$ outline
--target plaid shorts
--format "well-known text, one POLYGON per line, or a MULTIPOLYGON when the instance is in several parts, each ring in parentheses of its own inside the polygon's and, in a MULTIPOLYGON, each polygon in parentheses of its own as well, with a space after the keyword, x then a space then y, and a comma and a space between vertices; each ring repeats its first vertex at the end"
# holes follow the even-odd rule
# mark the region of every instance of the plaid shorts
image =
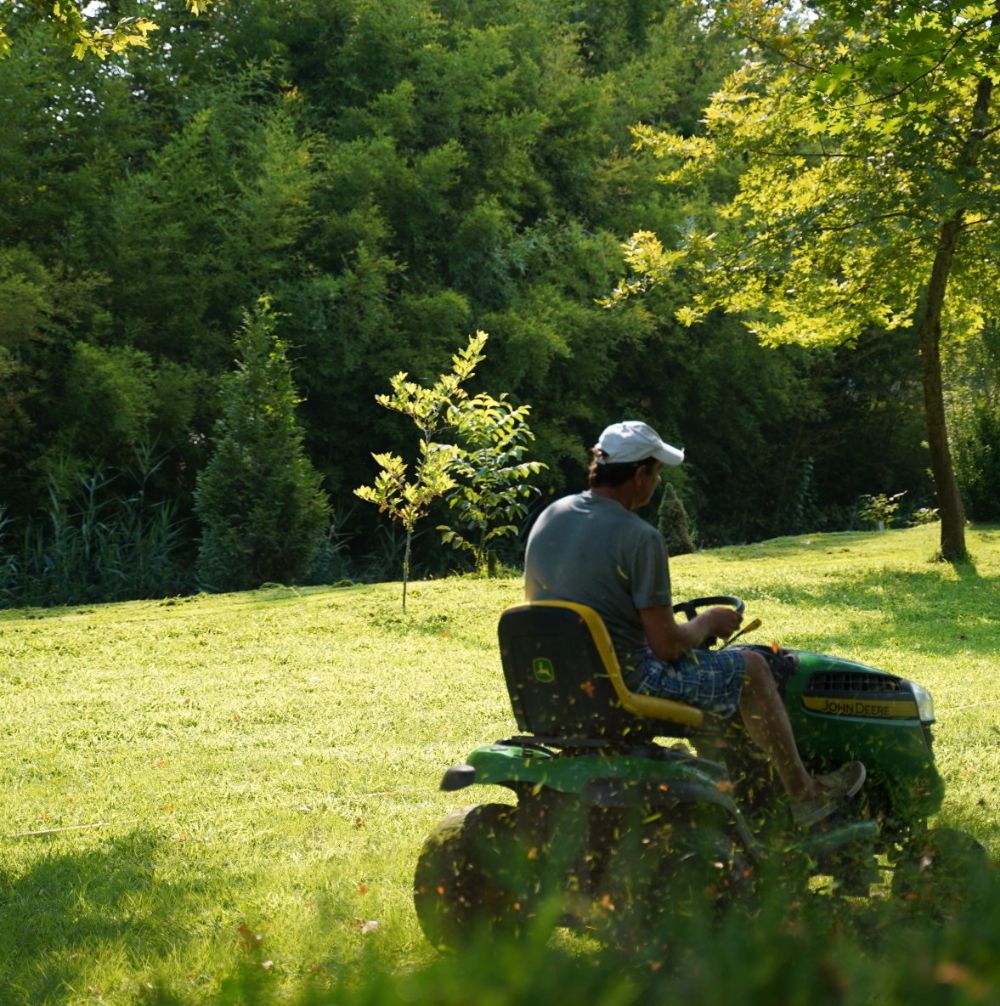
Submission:
POLYGON ((739 648, 716 650, 697 649, 689 651, 670 663, 659 660, 648 647, 633 654, 627 664, 628 678, 639 683, 634 689, 640 693, 680 701, 721 717, 731 717, 736 711, 740 701, 746 667, 745 658, 739 648))

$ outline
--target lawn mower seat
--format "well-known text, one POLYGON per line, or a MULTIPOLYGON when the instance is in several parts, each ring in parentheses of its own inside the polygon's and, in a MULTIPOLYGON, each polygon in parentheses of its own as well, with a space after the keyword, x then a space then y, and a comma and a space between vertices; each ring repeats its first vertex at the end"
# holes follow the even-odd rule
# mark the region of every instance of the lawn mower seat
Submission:
POLYGON ((685 736, 704 724, 704 712, 687 704, 631 692, 626 686, 608 631, 600 615, 589 606, 563 601, 541 601, 513 606, 502 613, 498 629, 503 670, 516 722, 522 731, 545 741, 584 739, 641 742, 656 736, 685 736))

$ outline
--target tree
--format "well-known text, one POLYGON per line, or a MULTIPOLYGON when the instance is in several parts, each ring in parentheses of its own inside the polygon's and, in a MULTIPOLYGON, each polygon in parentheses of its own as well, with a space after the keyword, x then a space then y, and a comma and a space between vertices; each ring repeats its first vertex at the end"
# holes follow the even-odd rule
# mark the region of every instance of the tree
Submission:
POLYGON ((547 467, 543 463, 526 459, 527 446, 535 438, 527 423, 530 405, 513 406, 502 393, 498 399, 483 392, 450 409, 450 421, 458 441, 449 469, 456 484, 444 494, 453 513, 452 525, 439 525, 443 541, 472 555, 477 571, 493 576, 497 567, 496 545, 502 538, 515 535, 527 509, 527 502, 539 491, 526 482, 547 467))
MULTIPOLYGON (((148 47, 148 35, 157 29, 157 24, 151 19, 137 15, 118 18, 109 24, 94 20, 93 8, 99 8, 99 15, 105 14, 106 3, 80 5, 72 0, 47 0, 35 6, 42 7, 41 13, 33 13, 28 17, 31 22, 40 21, 52 29, 57 36, 72 47, 72 55, 79 60, 91 54, 103 59, 114 53, 120 53, 135 47, 148 47)), ((10 53, 12 42, 6 30, 8 24, 0 22, 0 58, 10 53)), ((205 9, 213 0, 186 0, 187 8, 196 15, 205 9)))
POLYGON ((426 516, 431 503, 456 485, 449 469, 456 454, 456 446, 437 440, 451 422, 451 413, 469 399, 462 385, 473 376, 476 366, 484 359, 481 351, 487 339, 486 333, 478 332, 469 338, 467 346, 452 357, 452 370, 442 375, 428 388, 409 380, 406 372, 397 373, 390 381, 392 393, 375 396, 379 405, 409 417, 419 432, 418 452, 411 479, 407 479, 407 464, 397 455, 388 452, 372 454, 380 469, 372 485, 355 488, 355 495, 373 504, 402 526, 406 537, 403 564, 402 608, 405 612, 413 536, 417 523, 426 516))
POLYGON ((252 589, 267 581, 293 582, 305 573, 329 523, 330 505, 320 485, 320 478, 306 456, 295 412, 298 401, 284 345, 274 334, 275 319, 267 299, 262 297, 253 311, 245 313, 243 325, 236 338, 237 369, 224 377, 222 387, 222 415, 217 425, 215 449, 205 469, 199 474, 195 491, 195 509, 202 526, 198 557, 198 575, 204 584, 216 590, 252 589))
POLYGON ((736 0, 725 11, 749 42, 746 59, 714 97, 706 112, 707 136, 683 136, 641 126, 637 143, 670 163, 665 178, 673 184, 702 183, 713 170, 743 163, 736 194, 718 213, 707 215, 666 246, 649 231, 635 234, 626 249, 635 275, 617 291, 621 297, 682 267, 696 274, 700 290, 678 316, 691 323, 717 306, 746 314, 763 343, 850 343, 867 327, 909 327, 922 364, 925 421, 934 483, 941 514, 941 557, 954 562, 966 556, 963 508, 954 473, 946 425, 941 362, 941 338, 974 338, 1000 307, 996 277, 1000 225, 994 180, 1000 157, 992 100, 993 81, 1000 66, 1000 10, 994 2, 956 5, 900 0, 861 4, 853 0, 815 0, 805 12, 800 5, 736 0))
POLYGON ((657 511, 657 527, 667 544, 668 555, 678 556, 694 552, 696 548, 688 514, 680 495, 671 480, 667 479, 663 483, 662 496, 657 511))
POLYGON ((498 399, 484 392, 471 397, 463 386, 475 374, 475 368, 485 359, 486 332, 478 331, 468 339, 467 346, 452 357, 452 369, 427 388, 409 380, 405 372, 391 378, 392 395, 377 395, 378 404, 411 417, 419 432, 418 454, 411 479, 407 480, 407 465, 399 456, 389 453, 372 454, 380 469, 373 484, 356 488, 355 493, 401 524, 406 535, 403 569, 403 610, 410 571, 411 544, 416 525, 427 514, 433 501, 446 495, 457 526, 439 525, 444 542, 472 554, 478 570, 491 572, 495 566, 495 541, 517 531, 517 521, 525 514, 525 503, 535 492, 525 481, 546 467, 542 463, 524 459, 528 443, 534 438, 526 421, 530 406, 514 406, 503 393, 498 399))

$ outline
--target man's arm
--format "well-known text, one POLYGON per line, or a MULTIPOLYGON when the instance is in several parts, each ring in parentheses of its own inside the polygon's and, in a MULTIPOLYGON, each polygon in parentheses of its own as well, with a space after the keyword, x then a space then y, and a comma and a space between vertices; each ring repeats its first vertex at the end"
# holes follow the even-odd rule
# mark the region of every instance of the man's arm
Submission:
POLYGON ((702 612, 689 622, 677 622, 671 606, 657 606, 638 609, 647 640, 655 656, 661 660, 673 661, 689 650, 699 647, 707 637, 726 638, 734 632, 741 622, 741 617, 734 609, 727 607, 712 607, 702 612))

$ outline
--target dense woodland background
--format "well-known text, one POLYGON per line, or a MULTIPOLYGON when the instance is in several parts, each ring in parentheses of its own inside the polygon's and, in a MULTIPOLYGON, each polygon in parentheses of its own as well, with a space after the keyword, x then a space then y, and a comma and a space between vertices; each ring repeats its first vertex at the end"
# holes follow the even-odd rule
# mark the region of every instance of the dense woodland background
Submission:
MULTIPOLYGON (((195 484, 217 444, 224 375, 234 372, 235 337, 264 293, 292 367, 304 448, 331 503, 331 526, 305 580, 397 578, 402 534, 352 493, 375 476, 373 450, 415 454, 413 425, 374 402, 398 370, 431 383, 476 328, 491 336, 473 385, 531 406, 532 457, 547 464, 535 506, 582 485, 587 447, 609 421, 642 417, 688 453, 675 485, 701 546, 859 526, 858 502, 866 494, 905 492, 899 518, 934 504, 921 411, 919 364, 909 329, 863 332, 853 346, 762 348, 740 319, 719 314, 686 329, 673 316, 692 294, 684 272, 642 297, 601 306, 625 270, 621 242, 638 229, 679 234, 695 210, 729 197, 741 164, 694 196, 662 183, 655 160, 634 150, 630 127, 641 122, 693 136, 709 97, 739 60, 743 42, 681 0, 230 0, 194 17, 180 0, 155 5, 159 30, 150 48, 106 59, 71 60, 48 28, 17 4, 6 26, 14 44, 0 71, 0 604, 110 599, 198 589, 195 484)), ((953 447, 969 518, 1000 520, 1000 333, 989 325, 983 338, 952 351, 945 364, 953 447)), ((441 547, 432 514, 415 543, 415 571, 433 575, 461 567, 462 556, 441 547)), ((130 3, 108 3, 115 17, 132 12, 130 3)))

